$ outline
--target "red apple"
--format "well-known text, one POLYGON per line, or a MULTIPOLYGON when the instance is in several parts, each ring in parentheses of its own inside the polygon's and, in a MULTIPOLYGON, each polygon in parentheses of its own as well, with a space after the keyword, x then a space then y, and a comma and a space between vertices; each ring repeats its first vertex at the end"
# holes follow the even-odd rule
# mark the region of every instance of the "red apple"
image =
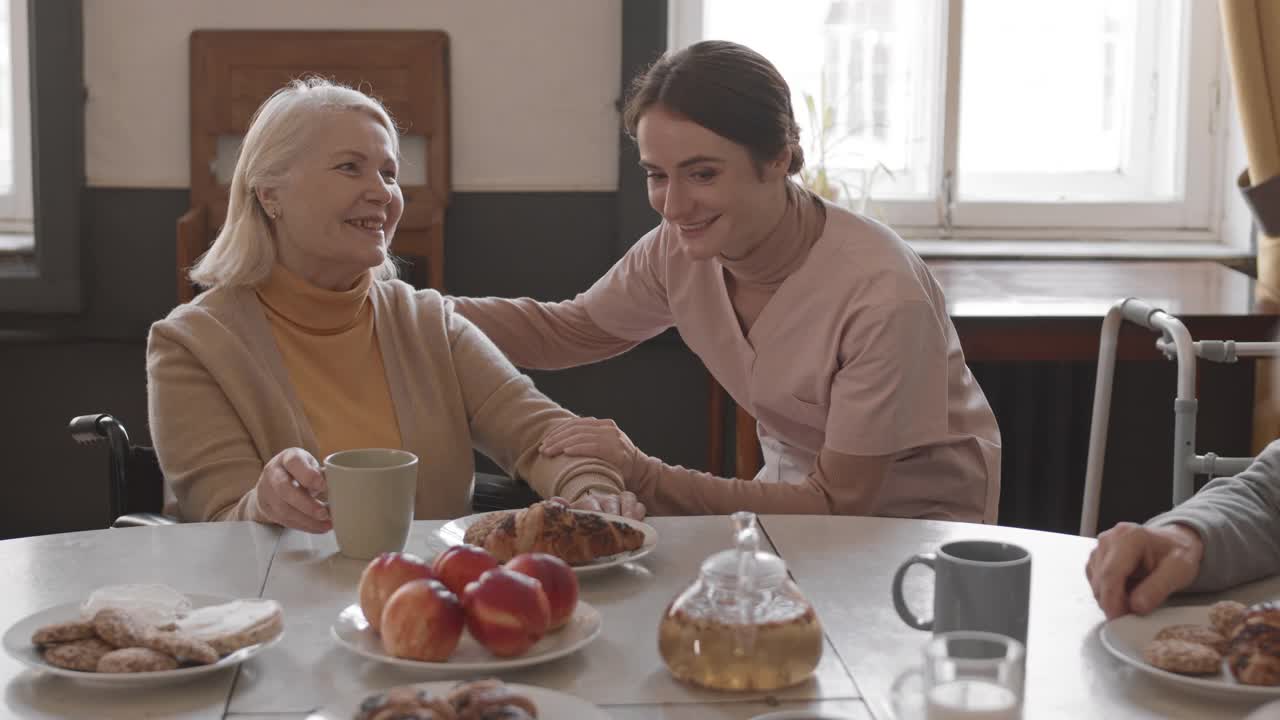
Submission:
POLYGON ((432 569, 437 578, 459 597, 463 596, 466 586, 477 579, 488 570, 498 567, 499 563, 489 552, 475 545, 464 544, 449 547, 435 558, 432 569))
POLYGON ((431 579, 408 581, 393 593, 383 609, 381 619, 383 648, 389 655, 421 661, 444 662, 457 648, 465 623, 465 614, 456 596, 437 580, 431 579))
POLYGON ((498 657, 514 657, 524 653, 546 634, 550 620, 550 609, 546 594, 538 581, 526 575, 500 567, 486 572, 476 581, 467 586, 463 598, 467 628, 478 642, 498 657))
POLYGON ((576 575, 570 566, 563 560, 556 556, 544 553, 524 553, 513 558, 504 565, 508 569, 529 576, 539 581, 548 600, 550 611, 550 630, 556 630, 567 624, 577 605, 579 596, 579 583, 576 575))
POLYGON ((407 553, 393 553, 382 554, 370 561, 362 573, 359 583, 359 601, 362 612, 373 630, 379 631, 383 609, 389 598, 398 588, 409 581, 421 579, 435 579, 430 567, 418 556, 407 553))

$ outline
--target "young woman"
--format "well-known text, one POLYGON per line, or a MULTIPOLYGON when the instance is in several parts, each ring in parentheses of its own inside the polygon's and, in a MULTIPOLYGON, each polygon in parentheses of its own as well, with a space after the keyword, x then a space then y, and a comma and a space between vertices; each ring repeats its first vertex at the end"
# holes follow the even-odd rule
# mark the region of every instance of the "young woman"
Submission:
POLYGON ((613 461, 650 513, 687 514, 724 513, 744 509, 760 512, 867 514, 995 522, 999 495, 1000 437, 994 415, 967 367, 940 288, 921 259, 888 227, 823 201, 791 180, 804 163, 787 84, 765 57, 734 43, 707 41, 665 56, 636 80, 624 112, 625 129, 637 140, 651 203, 663 220, 586 292, 567 302, 541 303, 528 299, 452 298, 456 310, 480 327, 517 366, 548 369, 593 362, 624 352, 672 325, 739 404, 757 418, 765 466, 754 480, 721 478, 664 463, 642 454, 611 421, 580 418, 554 430, 542 446, 548 456, 591 454, 613 461))
POLYGON ((421 518, 457 517, 469 510, 473 476, 473 445, 544 496, 576 501, 589 493, 611 496, 615 508, 637 517, 645 512, 623 488, 617 469, 592 457, 554 458, 539 453, 539 444, 553 428, 575 417, 539 393, 468 320, 451 311, 438 293, 398 283, 387 252, 403 210, 403 194, 396 181, 399 148, 396 127, 381 104, 361 92, 318 79, 292 82, 260 106, 246 135, 233 176, 226 221, 214 243, 192 271, 192 280, 209 289, 152 327, 147 352, 150 422, 154 444, 172 496, 167 509, 186 520, 255 520, 313 532, 329 530, 324 477, 317 459, 337 450, 370 447, 404 448, 420 457, 415 516, 421 518))

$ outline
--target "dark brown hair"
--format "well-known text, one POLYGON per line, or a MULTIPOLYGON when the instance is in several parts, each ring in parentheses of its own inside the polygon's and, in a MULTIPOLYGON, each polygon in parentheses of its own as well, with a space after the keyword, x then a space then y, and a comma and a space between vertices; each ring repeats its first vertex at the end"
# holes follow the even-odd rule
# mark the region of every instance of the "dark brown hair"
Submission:
POLYGON ((747 148, 759 168, 790 146, 792 155, 787 174, 799 173, 805 162, 799 143, 799 129, 793 112, 789 87, 777 69, 764 57, 747 47, 727 41, 703 41, 663 56, 632 82, 622 119, 627 133, 634 139, 640 117, 656 104, 747 148))

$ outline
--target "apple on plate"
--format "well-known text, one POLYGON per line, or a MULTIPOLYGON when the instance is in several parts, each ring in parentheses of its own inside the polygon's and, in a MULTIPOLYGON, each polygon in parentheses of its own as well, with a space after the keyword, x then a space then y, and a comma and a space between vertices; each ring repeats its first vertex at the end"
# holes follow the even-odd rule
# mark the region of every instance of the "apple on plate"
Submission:
POLYGON ((380 631, 380 623, 383 610, 391 595, 407 582, 420 579, 435 579, 430 566, 418 556, 408 553, 393 552, 382 554, 370 561, 362 572, 358 588, 359 603, 366 620, 374 631, 380 631))
POLYGON ((579 597, 579 585, 577 576, 569 565, 563 560, 553 555, 537 552, 520 554, 508 561, 504 566, 508 569, 529 576, 539 581, 548 600, 550 612, 549 630, 556 630, 566 625, 576 609, 579 597))
POLYGON ((448 659, 456 649, 465 625, 465 614, 458 598, 436 579, 419 579, 405 583, 391 595, 382 611, 381 622, 381 639, 384 650, 391 656, 422 661, 442 662, 448 659))
POLYGON ((487 551, 475 545, 463 544, 449 547, 438 555, 432 564, 433 573, 444 585, 461 598, 468 584, 478 579, 484 572, 499 566, 498 561, 487 551))
POLYGON ((549 630, 550 612, 548 600, 540 582, 531 577, 500 566, 486 572, 477 580, 466 587, 462 602, 466 617, 467 628, 479 643, 497 657, 515 657, 528 651, 549 630))

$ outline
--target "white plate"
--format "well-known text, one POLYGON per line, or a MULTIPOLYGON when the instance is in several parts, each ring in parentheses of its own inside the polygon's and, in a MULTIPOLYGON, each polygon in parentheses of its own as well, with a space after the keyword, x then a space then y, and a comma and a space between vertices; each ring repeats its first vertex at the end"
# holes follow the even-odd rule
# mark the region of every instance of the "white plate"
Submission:
POLYGON ((598 611, 586 602, 580 600, 567 625, 545 636, 523 655, 511 658, 497 658, 483 647, 465 629, 455 652, 447 662, 430 662, 405 659, 387 655, 383 649, 379 635, 370 628, 358 604, 349 605, 339 615, 331 627, 331 633, 338 643, 359 654, 371 659, 403 667, 441 672, 497 671, 544 663, 575 652, 596 638, 602 630, 602 619, 598 611))
POLYGON ((1178 624, 1209 624, 1209 605, 1162 607, 1147 616, 1126 615, 1107 622, 1099 627, 1099 638, 1103 646, 1118 659, 1159 680, 1182 687, 1193 692, 1221 697, 1261 699, 1280 696, 1280 686, 1257 686, 1238 683, 1225 666, 1215 675, 1190 676, 1169 672, 1150 665, 1143 659, 1143 649, 1163 627, 1178 624))
MULTIPOLYGON (((541 687, 510 683, 505 683, 508 688, 527 697, 537 706, 539 717, 556 719, 558 718, 578 720, 608 720, 608 716, 598 707, 575 696, 541 687)), ((350 720, 356 713, 364 699, 376 693, 368 693, 360 697, 329 704, 308 716, 307 720, 350 720)), ((437 681, 416 684, 411 687, 424 689, 437 694, 447 694, 459 681, 437 681)))
MULTIPOLYGON (((656 548, 658 537, 656 529, 649 524, 616 515, 580 510, 573 511, 598 515, 607 519, 624 523, 643 533, 644 537, 642 546, 636 550, 598 558, 587 564, 573 566, 574 571, 579 574, 586 574, 611 568, 643 557, 649 554, 656 548)), ((433 553, 437 553, 448 547, 463 544, 466 530, 480 519, 497 512, 512 512, 509 510, 469 515, 450 521, 434 533, 427 542, 433 553)))
MULTIPOLYGON (((78 671, 56 667, 44 661, 36 647, 30 641, 36 629, 46 625, 80 619, 80 602, 73 602, 52 607, 28 616, 12 625, 3 636, 3 647, 9 655, 29 666, 49 673, 99 685, 138 687, 160 685, 183 681, 238 665, 278 642, 283 636, 283 632, 267 642, 240 649, 219 659, 217 663, 183 667, 173 670, 138 673, 102 673, 78 671)), ((194 609, 229 602, 236 598, 208 595, 186 594, 194 609)))

